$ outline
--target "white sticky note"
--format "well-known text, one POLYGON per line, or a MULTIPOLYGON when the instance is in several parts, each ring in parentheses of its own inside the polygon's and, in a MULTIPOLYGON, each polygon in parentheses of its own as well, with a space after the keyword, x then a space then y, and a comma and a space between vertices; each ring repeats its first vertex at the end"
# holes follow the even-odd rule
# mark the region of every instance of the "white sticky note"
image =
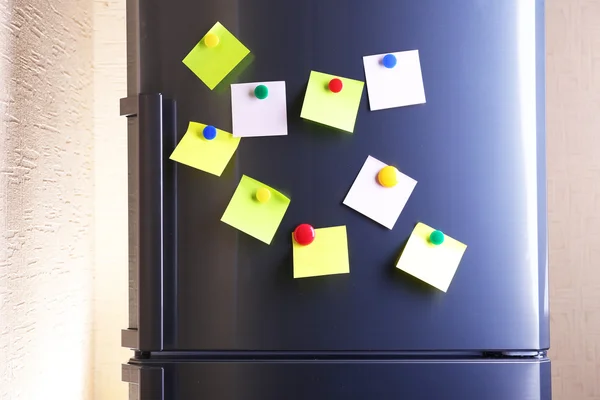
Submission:
POLYGON ((429 236, 435 229, 422 223, 418 223, 407 242, 396 267, 435 287, 443 292, 447 292, 467 247, 466 245, 446 235, 445 234, 443 243, 435 245, 429 241, 429 236))
POLYGON ((395 186, 390 188, 381 186, 377 180, 377 176, 380 170, 388 165, 370 156, 369 156, 360 171, 355 181, 343 202, 346 205, 352 208, 362 214, 386 227, 392 229, 417 183, 417 181, 402 173, 398 173, 398 182, 395 186))
POLYGON ((238 84, 232 84, 231 88, 233 135, 235 137, 248 137, 271 136, 287 135, 287 117, 286 90, 284 81, 275 81, 273 82, 258 82, 238 84), (266 98, 262 99, 257 98, 255 94, 255 88, 260 85, 265 85, 268 90, 268 94, 266 98))
POLYGON ((369 102, 371 111, 421 104, 426 102, 425 94, 418 50, 407 51, 374 55, 363 57, 363 61, 366 79, 369 102), (386 68, 383 64, 383 58, 388 54, 393 54, 396 58, 396 65, 392 68, 386 68))

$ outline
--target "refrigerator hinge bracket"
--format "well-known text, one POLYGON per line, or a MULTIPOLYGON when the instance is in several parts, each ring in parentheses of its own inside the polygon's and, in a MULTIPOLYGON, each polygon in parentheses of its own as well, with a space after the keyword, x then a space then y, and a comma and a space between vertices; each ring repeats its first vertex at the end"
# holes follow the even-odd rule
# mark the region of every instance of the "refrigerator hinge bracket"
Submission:
POLYGON ((164 400, 165 385, 164 384, 164 372, 163 368, 155 367, 138 366, 129 364, 124 364, 122 367, 122 376, 121 378, 123 382, 129 383, 130 387, 130 394, 134 394, 136 399, 143 400, 164 400))

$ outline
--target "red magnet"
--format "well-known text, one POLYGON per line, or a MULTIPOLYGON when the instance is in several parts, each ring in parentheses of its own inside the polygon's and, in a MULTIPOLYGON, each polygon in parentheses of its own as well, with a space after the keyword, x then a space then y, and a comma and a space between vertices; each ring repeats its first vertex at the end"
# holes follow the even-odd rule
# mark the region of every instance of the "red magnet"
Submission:
POLYGON ((301 224, 295 229, 293 235, 296 242, 301 245, 305 246, 310 244, 314 241, 315 237, 315 229, 311 225, 307 224, 301 224))
POLYGON ((338 78, 333 78, 335 79, 331 79, 329 83, 329 87, 330 91, 334 93, 338 93, 342 90, 343 86, 343 85, 342 81, 338 78))

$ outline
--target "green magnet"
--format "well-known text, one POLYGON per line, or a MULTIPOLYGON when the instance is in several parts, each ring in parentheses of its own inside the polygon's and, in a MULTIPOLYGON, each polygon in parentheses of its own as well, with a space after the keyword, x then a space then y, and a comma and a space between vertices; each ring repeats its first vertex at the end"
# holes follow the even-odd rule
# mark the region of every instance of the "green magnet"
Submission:
POLYGON ((263 99, 267 98, 268 94, 268 88, 264 85, 259 85, 255 88, 254 93, 257 98, 262 100, 263 99))
POLYGON ((429 241, 433 244, 435 245, 439 245, 443 243, 444 241, 444 235, 441 231, 437 230, 434 230, 430 235, 429 237, 429 241))

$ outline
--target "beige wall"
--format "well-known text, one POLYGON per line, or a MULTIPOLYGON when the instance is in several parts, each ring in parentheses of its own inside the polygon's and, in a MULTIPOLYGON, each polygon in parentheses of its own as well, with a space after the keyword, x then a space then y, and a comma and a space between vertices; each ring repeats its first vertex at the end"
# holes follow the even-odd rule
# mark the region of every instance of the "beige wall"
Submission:
POLYGON ((1 0, 0 5, 0 162, 0 398, 13 400, 56 399, 90 399, 93 367, 92 338, 93 195, 92 74, 92 8, 89 0, 1 0))
POLYGON ((120 366, 132 353, 120 347, 120 329, 127 326, 127 174, 125 121, 118 116, 118 98, 125 95, 125 37, 124 0, 108 1, 74 0, 2 0, 0 6, 0 111, 3 119, 0 129, 0 399, 127 399, 127 386, 120 382, 120 366))
MULTIPOLYGON (((125 95, 125 0, 0 0, 0 139, 0 399, 127 399, 127 386, 120 382, 120 365, 131 353, 119 347, 119 330, 127 325, 127 235, 126 136, 124 119, 118 117, 118 98, 125 95)), ((600 167, 600 0, 547 0, 548 191, 549 195, 552 345, 554 399, 600 399, 600 302, 600 167)))
POLYGON ((94 70, 94 194, 95 200, 94 215, 95 239, 94 352, 94 398, 98 400, 116 400, 127 399, 128 386, 121 382, 121 365, 132 356, 131 350, 120 348, 120 330, 128 327, 128 295, 127 180, 127 143, 126 118, 119 116, 119 99, 126 96, 125 0, 93 0, 94 32, 93 38, 94 70))
POLYGON ((547 42, 548 170, 550 249, 551 356, 553 360, 553 384, 555 399, 574 400, 600 399, 600 0, 550 0, 547 4, 547 42))

